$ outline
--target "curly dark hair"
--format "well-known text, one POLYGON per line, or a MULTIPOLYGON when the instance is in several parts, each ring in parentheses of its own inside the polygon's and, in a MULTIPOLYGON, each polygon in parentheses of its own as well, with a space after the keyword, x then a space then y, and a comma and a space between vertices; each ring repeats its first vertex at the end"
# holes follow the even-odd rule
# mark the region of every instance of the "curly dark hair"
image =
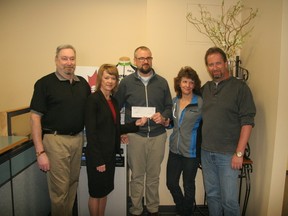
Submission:
POLYGON ((187 78, 192 79, 194 82, 195 86, 193 90, 193 93, 200 95, 201 81, 196 71, 189 66, 184 66, 186 67, 182 67, 178 73, 177 77, 174 78, 174 89, 178 97, 182 98, 182 92, 180 86, 181 79, 184 77, 187 78))

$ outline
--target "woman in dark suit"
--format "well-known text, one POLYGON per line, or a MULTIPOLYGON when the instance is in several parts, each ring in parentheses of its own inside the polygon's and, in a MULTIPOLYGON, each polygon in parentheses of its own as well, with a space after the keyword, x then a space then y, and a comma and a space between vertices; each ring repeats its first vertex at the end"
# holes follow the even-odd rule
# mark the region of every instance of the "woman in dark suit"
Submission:
POLYGON ((141 126, 145 124, 147 120, 146 118, 142 118, 130 124, 120 125, 120 112, 117 101, 112 96, 118 85, 119 77, 117 69, 115 65, 107 64, 103 64, 98 71, 96 87, 96 92, 90 95, 87 101, 85 117, 85 124, 87 141, 86 154, 86 160, 88 180, 89 195, 90 195, 88 203, 90 215, 93 216, 104 216, 107 200, 107 196, 114 188, 115 158, 115 154, 120 153, 120 134, 138 131, 138 126, 141 126))

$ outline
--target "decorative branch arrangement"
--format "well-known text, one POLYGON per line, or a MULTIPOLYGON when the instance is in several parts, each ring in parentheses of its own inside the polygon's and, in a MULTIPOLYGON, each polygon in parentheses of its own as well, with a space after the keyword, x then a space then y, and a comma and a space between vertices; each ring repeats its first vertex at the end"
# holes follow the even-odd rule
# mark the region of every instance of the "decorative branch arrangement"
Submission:
POLYGON ((222 0, 221 9, 221 14, 216 18, 212 16, 212 15, 203 5, 199 4, 200 12, 200 18, 193 16, 192 12, 189 12, 186 17, 189 22, 201 33, 205 35, 213 42, 215 46, 222 48, 226 53, 228 59, 235 59, 237 51, 241 49, 246 37, 250 35, 254 27, 246 28, 250 21, 254 19, 258 13, 258 9, 254 10, 251 8, 248 9, 249 11, 245 17, 242 17, 241 21, 237 20, 243 15, 244 5, 240 2, 243 2, 240 0, 234 5, 225 10, 225 2, 226 1, 222 0))

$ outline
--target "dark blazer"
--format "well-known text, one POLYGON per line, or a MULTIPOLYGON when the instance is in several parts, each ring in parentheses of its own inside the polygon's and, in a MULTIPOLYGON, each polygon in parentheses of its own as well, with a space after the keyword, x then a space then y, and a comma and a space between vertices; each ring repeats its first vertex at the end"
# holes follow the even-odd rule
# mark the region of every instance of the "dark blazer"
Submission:
POLYGON ((135 122, 129 123, 131 124, 120 125, 120 112, 119 108, 118 103, 115 98, 111 97, 112 102, 114 106, 116 113, 116 125, 114 122, 113 116, 108 103, 102 92, 99 90, 89 96, 86 103, 85 122, 86 136, 87 140, 86 153, 87 162, 88 162, 93 166, 99 166, 105 164, 115 158, 115 154, 120 152, 120 135, 130 132, 136 132, 140 129, 135 124, 135 122))

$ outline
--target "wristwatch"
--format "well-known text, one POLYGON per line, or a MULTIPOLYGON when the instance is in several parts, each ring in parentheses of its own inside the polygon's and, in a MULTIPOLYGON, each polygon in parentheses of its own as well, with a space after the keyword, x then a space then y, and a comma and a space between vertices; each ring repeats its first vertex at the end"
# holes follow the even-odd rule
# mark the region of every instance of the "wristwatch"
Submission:
POLYGON ((238 158, 243 157, 243 153, 240 151, 235 153, 237 157, 240 157, 238 158))

